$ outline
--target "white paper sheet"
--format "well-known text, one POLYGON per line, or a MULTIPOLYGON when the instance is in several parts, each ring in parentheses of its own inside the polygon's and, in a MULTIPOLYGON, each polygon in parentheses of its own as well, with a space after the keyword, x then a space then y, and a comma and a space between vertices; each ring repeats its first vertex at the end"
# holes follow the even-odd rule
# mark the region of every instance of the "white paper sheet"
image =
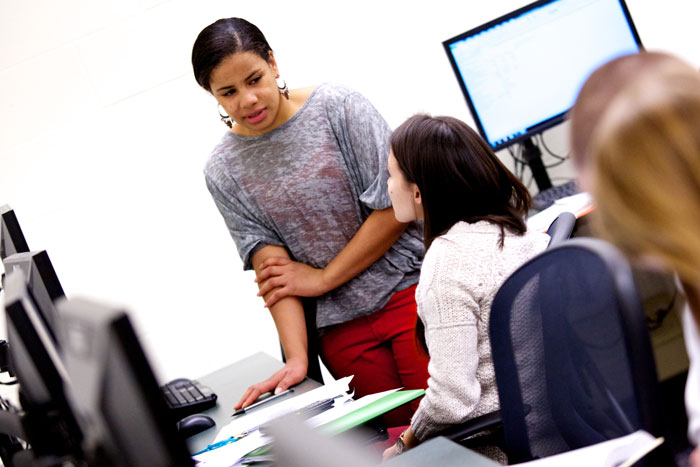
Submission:
POLYGON ((385 396, 399 390, 401 388, 397 388, 379 393, 371 394, 363 397, 357 400, 338 400, 332 408, 311 418, 306 421, 307 425, 314 427, 320 426, 330 422, 380 399, 385 396))
POLYGON ((646 431, 640 430, 629 435, 579 449, 533 461, 523 463, 518 465, 530 467, 559 467, 563 466, 572 467, 629 467, 663 442, 663 438, 655 438, 646 431))
POLYGON ((298 410, 316 402, 346 394, 349 390, 349 386, 352 376, 348 376, 326 385, 317 388, 313 390, 293 397, 277 403, 269 407, 256 409, 254 412, 248 413, 242 416, 234 417, 230 423, 222 428, 217 435, 214 442, 218 442, 254 429, 274 419, 284 415, 298 410))
POLYGON ((549 207, 528 218, 526 222, 529 230, 536 231, 545 232, 557 216, 563 212, 570 212, 578 217, 589 210, 593 205, 593 201, 591 196, 588 192, 583 192, 557 200, 549 207))

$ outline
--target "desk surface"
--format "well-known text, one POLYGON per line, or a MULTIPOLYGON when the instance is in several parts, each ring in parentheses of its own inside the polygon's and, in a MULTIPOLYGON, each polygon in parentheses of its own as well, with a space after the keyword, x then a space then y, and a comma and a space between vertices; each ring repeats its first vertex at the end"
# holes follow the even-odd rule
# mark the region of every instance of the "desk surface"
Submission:
POLYGON ((412 449, 382 464, 382 467, 411 467, 428 466, 433 465, 443 467, 461 467, 465 466, 476 467, 490 467, 501 465, 493 460, 479 454, 443 437, 439 437, 431 439, 412 449))
MULTIPOLYGON (((215 420, 217 425, 187 440, 187 446, 191 453, 203 449, 215 439, 217 433, 232 420, 233 406, 250 385, 263 380, 284 366, 282 362, 262 352, 244 359, 198 379, 201 383, 210 387, 218 396, 217 405, 204 412, 215 420)), ((435 438, 383 464, 389 467, 408 467, 430 465, 446 467, 469 465, 476 467, 486 467, 498 465, 497 463, 444 438, 435 438)), ((307 378, 300 384, 295 387, 295 394, 301 394, 318 387, 319 383, 307 378)))
MULTIPOLYGON (((203 412, 215 420, 216 426, 187 439, 187 446, 190 452, 193 453, 205 448, 214 441, 217 433, 232 420, 233 407, 249 386, 257 382, 264 380, 283 367, 283 363, 267 354, 260 352, 207 375, 196 379, 216 392, 218 397, 216 406, 203 412)), ((300 394, 318 387, 320 384, 308 378, 295 387, 295 394, 300 394)), ((263 408, 275 404, 277 400, 261 407, 263 408)), ((286 396, 279 400, 285 400, 286 396)))

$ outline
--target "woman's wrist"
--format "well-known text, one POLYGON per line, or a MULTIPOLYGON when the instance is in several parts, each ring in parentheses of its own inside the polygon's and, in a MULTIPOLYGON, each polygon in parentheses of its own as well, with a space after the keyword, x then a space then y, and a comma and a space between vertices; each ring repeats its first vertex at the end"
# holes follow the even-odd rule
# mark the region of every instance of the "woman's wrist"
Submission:
POLYGON ((396 445, 397 455, 412 448, 419 444, 419 442, 413 434, 412 430, 410 427, 403 431, 397 440, 396 445))
POLYGON ((416 437, 413 432, 411 427, 409 427, 406 431, 404 437, 404 441, 409 449, 414 447, 421 443, 420 442, 416 437))
POLYGON ((321 295, 326 293, 332 290, 341 285, 341 283, 335 283, 339 281, 333 277, 332 269, 330 272, 327 266, 327 268, 320 269, 321 273, 320 278, 320 286, 322 291, 321 295))
POLYGON ((399 436, 395 444, 396 448, 396 454, 402 454, 407 448, 405 442, 405 431, 399 435, 399 436))
POLYGON ((303 354, 291 355, 287 355, 285 359, 286 361, 286 365, 295 366, 301 367, 307 369, 308 367, 308 354, 304 353, 303 354))

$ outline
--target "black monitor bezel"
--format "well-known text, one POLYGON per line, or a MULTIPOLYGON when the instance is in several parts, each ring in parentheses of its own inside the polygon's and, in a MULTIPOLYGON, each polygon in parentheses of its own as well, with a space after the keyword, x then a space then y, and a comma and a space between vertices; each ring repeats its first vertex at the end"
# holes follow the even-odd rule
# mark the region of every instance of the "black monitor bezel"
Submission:
POLYGON ((178 465, 192 465, 191 457, 184 440, 176 428, 176 421, 172 414, 167 407, 165 400, 152 368, 127 314, 125 313, 111 323, 111 329, 133 372, 134 381, 138 382, 142 394, 150 411, 152 419, 158 430, 162 440, 174 462, 178 465))
POLYGON ((0 260, 2 260, 14 253, 29 252, 30 251, 25 237, 13 209, 8 205, 0 206, 0 260), (6 250, 6 245, 4 241, 6 237, 10 239, 15 250, 17 250, 8 254, 6 250))
MULTIPOLYGON (((58 350, 50 338, 45 339, 32 321, 31 314, 39 316, 39 326, 43 326, 36 302, 20 271, 8 273, 6 283, 9 287, 5 289, 5 313, 8 324, 14 329, 35 369, 50 400, 35 400, 30 386, 37 383, 26 378, 27 371, 18 365, 13 352, 17 352, 18 343, 12 341, 15 333, 8 329, 9 359, 10 366, 18 381, 20 400, 28 421, 24 423, 29 440, 40 455, 60 454, 62 449, 75 455, 80 455, 80 445, 83 435, 69 403, 66 386, 68 383, 57 366, 61 364, 58 350), (53 346, 53 351, 49 351, 49 346, 53 346)), ((44 332, 48 337, 48 332, 44 328, 44 332)))
POLYGON ((127 313, 121 308, 81 298, 58 300, 58 333, 68 374, 72 381, 74 409, 84 431, 92 435, 85 448, 88 459, 97 462, 113 462, 117 459, 126 465, 143 457, 143 452, 133 450, 133 436, 146 436, 151 447, 157 451, 158 460, 151 459, 155 465, 194 465, 183 437, 177 430, 175 418, 168 408, 153 370, 127 313), (124 407, 118 397, 112 400, 116 387, 115 382, 128 384, 134 392, 130 407, 124 407), (137 409, 137 426, 148 431, 124 432, 123 414, 137 409))
MULTIPOLYGON (((453 71, 479 133, 484 140, 495 152, 529 139, 561 123, 566 119, 569 109, 548 119, 530 128, 523 134, 493 146, 489 141, 478 113, 462 77, 457 63, 450 49, 450 45, 480 33, 497 25, 508 21, 529 11, 560 0, 539 0, 513 11, 444 41, 442 43, 453 71)), ((620 4, 628 24, 640 51, 644 50, 642 42, 627 6, 625 0, 615 0, 620 4)))
POLYGON ((54 345, 60 349, 60 344, 57 338, 54 323, 51 321, 55 318, 55 301, 60 298, 65 296, 64 290, 56 273, 52 263, 46 250, 17 253, 6 258, 3 262, 6 272, 16 263, 20 269, 29 268, 29 276, 24 278, 28 289, 32 294, 36 310, 52 340, 54 345), (49 317, 44 309, 40 306, 32 290, 32 279, 31 274, 36 271, 47 292, 49 300, 54 304, 54 308, 52 311, 53 316, 49 317))
MULTIPOLYGON (((9 299, 5 307, 8 320, 17 331, 35 367, 42 378, 42 382, 52 397, 54 393, 64 397, 63 386, 63 380, 50 355, 43 341, 31 320, 27 309, 21 298, 15 300, 9 299)), ((13 354, 13 343, 9 341, 10 347, 10 366, 14 374, 18 376, 21 390, 23 382, 23 370, 17 367, 13 354)), ((32 293, 27 291, 27 297, 32 293)), ((36 312, 36 304, 32 303, 34 307, 36 312)))

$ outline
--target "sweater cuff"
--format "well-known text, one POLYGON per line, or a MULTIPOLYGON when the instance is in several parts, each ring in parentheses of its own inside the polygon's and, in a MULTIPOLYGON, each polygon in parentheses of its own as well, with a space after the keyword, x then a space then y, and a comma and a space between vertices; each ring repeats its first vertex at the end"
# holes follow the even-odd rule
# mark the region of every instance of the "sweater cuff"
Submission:
POLYGON ((423 410, 421 405, 415 413, 411 421, 411 427, 414 437, 423 442, 433 434, 439 430, 433 423, 429 416, 426 415, 427 410, 423 410))

